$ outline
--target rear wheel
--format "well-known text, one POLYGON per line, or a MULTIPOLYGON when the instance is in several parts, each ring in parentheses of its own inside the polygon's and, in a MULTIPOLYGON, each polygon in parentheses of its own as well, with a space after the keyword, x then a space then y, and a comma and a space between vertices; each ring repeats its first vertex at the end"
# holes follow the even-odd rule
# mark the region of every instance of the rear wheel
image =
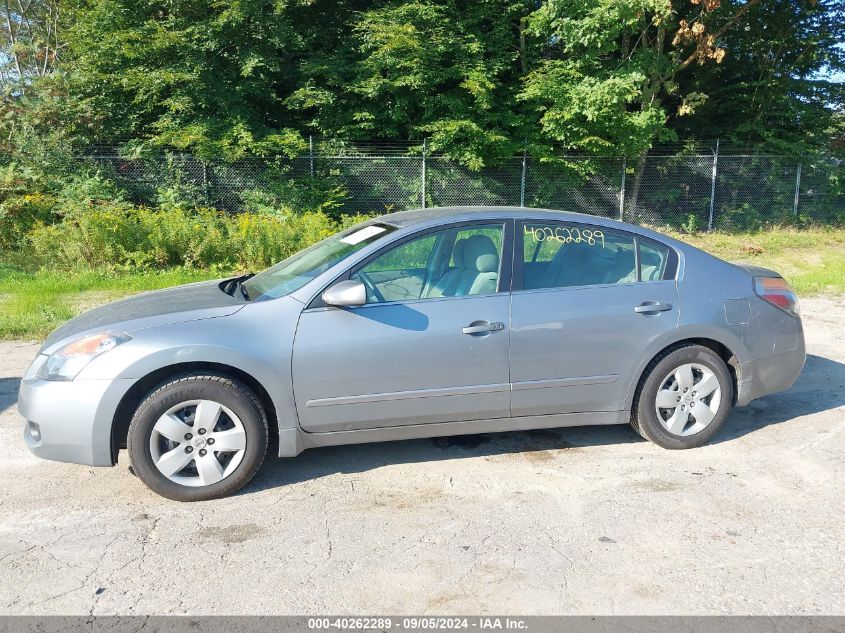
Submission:
POLYGON ((243 384, 225 376, 209 374, 186 374, 173 379, 155 389, 139 406, 130 425, 128 436, 128 450, 133 471, 149 488, 165 497, 180 501, 196 501, 222 497, 234 493, 251 480, 260 466, 266 453, 268 428, 260 402, 252 391, 243 384))
POLYGON ((641 384, 634 402, 631 425, 643 437, 667 449, 681 449, 698 447, 709 441, 723 427, 732 406, 733 396, 733 383, 727 366, 717 354, 708 348, 698 345, 686 345, 668 350, 652 361, 641 384))

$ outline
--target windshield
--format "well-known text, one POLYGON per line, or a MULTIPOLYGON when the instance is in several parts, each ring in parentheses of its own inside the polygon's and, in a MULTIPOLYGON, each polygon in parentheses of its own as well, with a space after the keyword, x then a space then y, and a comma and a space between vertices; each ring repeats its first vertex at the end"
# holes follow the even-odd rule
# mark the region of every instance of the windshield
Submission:
POLYGON ((317 243, 306 249, 299 252, 243 282, 243 286, 251 300, 269 299, 281 297, 295 291, 317 276, 352 254, 395 230, 395 227, 384 224, 372 224, 361 227, 354 227, 317 243))

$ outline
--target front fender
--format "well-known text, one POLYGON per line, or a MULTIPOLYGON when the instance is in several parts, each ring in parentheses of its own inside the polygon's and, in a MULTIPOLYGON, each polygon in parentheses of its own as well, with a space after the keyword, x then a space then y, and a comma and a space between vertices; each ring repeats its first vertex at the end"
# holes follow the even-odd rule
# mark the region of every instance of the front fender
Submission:
POLYGON ((266 390, 275 409, 280 433, 299 429, 292 388, 291 369, 292 344, 301 304, 282 299, 248 305, 237 313, 230 316, 186 323, 169 324, 137 332, 132 340, 97 358, 82 371, 79 377, 87 379, 130 380, 134 384, 153 373, 165 368, 194 363, 211 363, 229 367, 250 376, 266 390))

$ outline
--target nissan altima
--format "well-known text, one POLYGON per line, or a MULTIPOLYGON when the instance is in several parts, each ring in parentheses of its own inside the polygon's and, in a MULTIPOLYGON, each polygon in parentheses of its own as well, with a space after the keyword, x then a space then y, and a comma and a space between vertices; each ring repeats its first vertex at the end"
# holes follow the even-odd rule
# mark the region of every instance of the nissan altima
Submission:
POLYGON ((258 274, 182 286, 143 294, 100 307, 67 322, 49 336, 21 382, 18 407, 25 420, 24 438, 39 457, 95 466, 113 466, 125 446, 133 472, 152 490, 175 501, 207 500, 235 493, 254 477, 271 445, 279 457, 292 457, 311 447, 451 435, 585 425, 630 424, 637 433, 665 449, 685 449, 704 445, 725 425, 731 408, 791 386, 804 366, 805 350, 797 299, 787 282, 774 271, 728 263, 655 231, 603 218, 553 211, 498 206, 413 210, 375 218, 320 242, 258 274))

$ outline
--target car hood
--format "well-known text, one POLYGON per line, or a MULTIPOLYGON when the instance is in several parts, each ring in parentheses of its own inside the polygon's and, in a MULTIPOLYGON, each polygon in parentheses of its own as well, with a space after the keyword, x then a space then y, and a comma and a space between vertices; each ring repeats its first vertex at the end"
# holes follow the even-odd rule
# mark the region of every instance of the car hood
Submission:
POLYGON ((245 305, 243 301, 220 290, 220 280, 177 286, 162 290, 143 293, 97 307, 70 320, 51 333, 42 346, 41 353, 50 353, 70 339, 86 334, 107 330, 115 330, 129 332, 159 325, 232 315, 245 305))

